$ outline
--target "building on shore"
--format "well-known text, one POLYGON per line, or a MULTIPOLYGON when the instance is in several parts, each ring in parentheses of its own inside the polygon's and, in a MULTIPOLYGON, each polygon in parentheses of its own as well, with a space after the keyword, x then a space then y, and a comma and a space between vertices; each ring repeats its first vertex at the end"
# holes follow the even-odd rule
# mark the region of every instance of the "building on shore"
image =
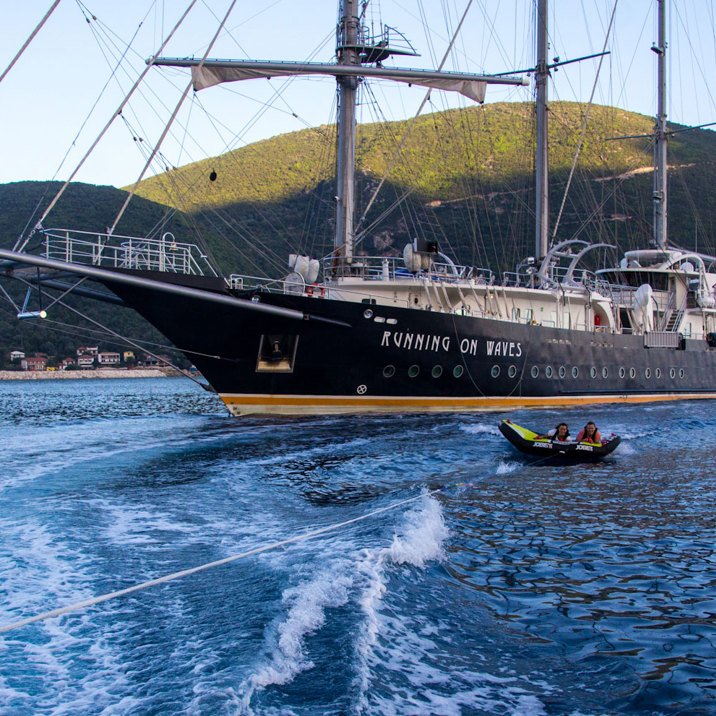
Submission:
POLYGON ((97 355, 97 363, 102 366, 112 366, 120 364, 120 354, 117 352, 108 352, 99 352, 97 355))
POLYGON ((16 350, 14 350, 10 352, 9 356, 11 361, 17 361, 21 360, 26 357, 26 355, 24 351, 16 350))
POLYGON ((99 351, 98 346, 82 346, 77 348, 76 355, 79 357, 83 355, 96 356, 99 351))
POLYGON ((47 368, 48 356, 39 354, 38 355, 26 357, 21 359, 21 367, 23 371, 43 371, 47 368))
POLYGON ((77 364, 79 368, 84 369, 90 369, 94 368, 95 361, 94 356, 90 355, 79 355, 77 359, 77 364))

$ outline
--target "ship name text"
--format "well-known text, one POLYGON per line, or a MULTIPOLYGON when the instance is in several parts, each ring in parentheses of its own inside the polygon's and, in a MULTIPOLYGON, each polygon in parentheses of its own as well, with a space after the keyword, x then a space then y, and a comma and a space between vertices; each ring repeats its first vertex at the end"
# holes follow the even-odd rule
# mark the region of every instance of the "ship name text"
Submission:
POLYGON ((383 331, 380 347, 394 347, 406 350, 411 350, 441 352, 449 352, 455 344, 462 354, 477 355, 479 346, 483 342, 483 351, 487 356, 521 357, 522 351, 521 342, 487 340, 483 341, 473 338, 454 339, 450 336, 396 331, 383 331))

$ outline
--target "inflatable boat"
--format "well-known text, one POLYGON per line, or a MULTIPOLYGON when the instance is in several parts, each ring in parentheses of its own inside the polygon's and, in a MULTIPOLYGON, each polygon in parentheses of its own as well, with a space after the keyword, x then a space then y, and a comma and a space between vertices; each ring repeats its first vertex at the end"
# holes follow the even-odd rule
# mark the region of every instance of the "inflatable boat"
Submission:
POLYGON ((523 453, 533 456, 578 461, 589 461, 598 460, 612 453, 621 442, 621 438, 615 434, 611 434, 599 443, 568 441, 562 442, 547 438, 539 438, 539 434, 505 419, 499 426, 500 431, 511 444, 523 453))

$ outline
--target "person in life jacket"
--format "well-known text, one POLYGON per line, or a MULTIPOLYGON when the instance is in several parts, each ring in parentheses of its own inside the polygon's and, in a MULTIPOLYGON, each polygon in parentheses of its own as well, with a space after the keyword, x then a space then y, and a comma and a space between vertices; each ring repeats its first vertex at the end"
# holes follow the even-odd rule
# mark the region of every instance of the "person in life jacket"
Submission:
POLYGON ((602 440, 602 436, 594 422, 590 421, 582 429, 578 434, 576 440, 578 442, 585 442, 601 444, 602 440))
POLYGON ((570 440, 568 427, 566 423, 562 422, 557 425, 554 429, 545 434, 536 436, 537 439, 541 439, 548 438, 554 441, 565 442, 570 440))

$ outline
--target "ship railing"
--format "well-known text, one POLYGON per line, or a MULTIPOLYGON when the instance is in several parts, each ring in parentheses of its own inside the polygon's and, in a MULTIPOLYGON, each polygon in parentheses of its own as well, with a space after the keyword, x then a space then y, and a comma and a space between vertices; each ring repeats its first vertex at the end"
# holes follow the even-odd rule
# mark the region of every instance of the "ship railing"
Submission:
POLYGON ((448 262, 432 261, 429 269, 422 269, 417 272, 411 272, 406 266, 403 257, 391 257, 358 256, 353 259, 351 263, 331 257, 322 259, 323 275, 338 278, 358 278, 364 280, 386 281, 415 278, 428 280, 442 283, 446 282, 451 283, 460 281, 475 280, 490 283, 494 283, 494 273, 489 269, 474 266, 458 265, 448 262))
POLYGON ((45 257, 70 263, 88 264, 99 267, 145 270, 194 275, 217 275, 207 256, 194 244, 176 241, 173 234, 166 232, 159 239, 154 239, 62 229, 48 229, 43 231, 45 238, 44 253, 45 257))
POLYGON ((649 331, 644 334, 644 345, 648 348, 678 348, 682 347, 683 338, 681 333, 666 331, 649 331))
MULTIPOLYGON (((232 274, 225 278, 228 288, 238 291, 277 293, 317 298, 324 298, 338 295, 342 298, 353 298, 355 302, 373 305, 386 297, 365 291, 345 288, 341 286, 327 286, 321 283, 308 284, 294 274, 290 280, 276 280, 263 277, 240 274, 232 274)), ((408 299, 393 298, 392 294, 389 300, 391 304, 407 307, 409 303, 408 299)))

